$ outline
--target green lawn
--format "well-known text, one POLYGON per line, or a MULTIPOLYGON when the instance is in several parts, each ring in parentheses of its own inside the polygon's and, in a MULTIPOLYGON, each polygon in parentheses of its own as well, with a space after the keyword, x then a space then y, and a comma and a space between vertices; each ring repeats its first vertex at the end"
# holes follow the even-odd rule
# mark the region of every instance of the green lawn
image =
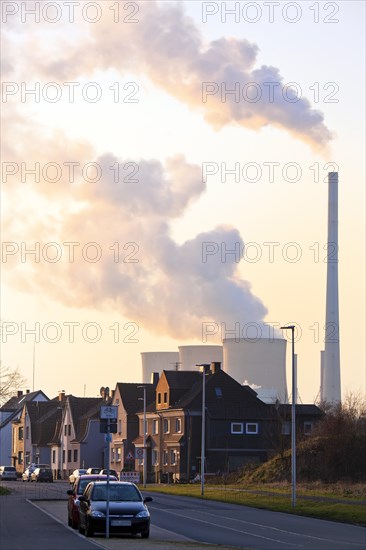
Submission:
POLYGON ((11 493, 12 492, 8 489, 4 487, 0 487, 0 496, 5 495, 7 495, 11 493))
MULTIPOLYGON (((337 486, 329 487, 300 487, 297 492, 296 508, 292 509, 291 498, 291 485, 266 485, 245 487, 241 486, 216 486, 206 484, 204 499, 209 499, 277 511, 342 522, 366 526, 366 507, 360 504, 351 504, 349 500, 362 501, 362 496, 355 491, 350 490, 346 496, 337 486), (331 498, 338 499, 342 502, 321 500, 323 498, 331 498)), ((148 490, 170 494, 202 498, 200 485, 149 485, 148 490)))

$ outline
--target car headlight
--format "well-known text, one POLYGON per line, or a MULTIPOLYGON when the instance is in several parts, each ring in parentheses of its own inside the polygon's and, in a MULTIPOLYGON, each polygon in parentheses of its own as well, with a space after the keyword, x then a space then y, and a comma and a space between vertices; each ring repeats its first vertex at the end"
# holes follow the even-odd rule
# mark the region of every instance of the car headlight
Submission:
POLYGON ((105 514, 97 510, 95 510, 90 513, 90 515, 94 518, 104 518, 105 516, 105 514))
POLYGON ((79 507, 80 503, 80 500, 79 499, 75 499, 74 501, 74 505, 77 507, 79 507))
POLYGON ((148 511, 146 510, 144 510, 140 512, 135 516, 138 518, 146 518, 150 517, 150 515, 148 511))

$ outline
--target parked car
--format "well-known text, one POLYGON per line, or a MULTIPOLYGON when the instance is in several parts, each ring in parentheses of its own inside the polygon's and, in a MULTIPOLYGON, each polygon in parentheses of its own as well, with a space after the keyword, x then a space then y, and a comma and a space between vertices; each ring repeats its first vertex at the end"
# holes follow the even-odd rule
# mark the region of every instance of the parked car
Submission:
POLYGON ((101 469, 99 468, 91 468, 93 467, 86 469, 86 474, 99 474, 101 469))
MULTIPOLYGON (((119 477, 118 473, 114 469, 110 469, 109 471, 109 475, 111 476, 115 476, 117 479, 118 481, 119 477)), ((103 469, 98 473, 101 475, 107 475, 108 471, 107 469, 103 469)))
POLYGON ((53 474, 51 469, 49 468, 45 468, 37 467, 31 475, 30 481, 33 482, 33 481, 40 482, 53 482, 53 474))
POLYGON ((69 480, 70 484, 73 484, 76 478, 82 475, 86 474, 87 470, 85 469, 77 469, 72 472, 73 473, 69 476, 69 480))
MULTIPOLYGON (((79 522, 79 498, 83 493, 88 484, 92 481, 105 481, 108 477, 104 475, 89 475, 87 474, 77 477, 73 485, 73 488, 68 490, 67 493, 69 495, 68 500, 68 525, 75 529, 78 528, 79 522)), ((110 476, 110 480, 117 481, 117 478, 110 476)))
POLYGON ((0 480, 17 480, 17 475, 16 468, 12 466, 1 466, 0 469, 0 480))
MULTIPOLYGON (((141 533, 142 538, 149 538, 150 516, 146 503, 152 501, 151 497, 143 498, 137 487, 132 483, 126 482, 112 481, 109 486, 110 533, 118 532, 135 534, 141 533)), ((79 513, 79 532, 84 533, 88 537, 93 536, 95 532, 105 533, 106 529, 106 512, 107 490, 107 482, 90 482, 85 490, 83 495, 79 498, 80 502, 79 513)))

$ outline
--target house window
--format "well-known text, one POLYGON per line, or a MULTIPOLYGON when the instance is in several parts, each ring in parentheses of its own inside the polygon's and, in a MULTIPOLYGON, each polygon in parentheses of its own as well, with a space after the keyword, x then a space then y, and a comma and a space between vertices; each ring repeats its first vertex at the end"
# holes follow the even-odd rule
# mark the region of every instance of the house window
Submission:
POLYGON ((73 454, 73 461, 76 462, 78 461, 78 450, 76 449, 74 449, 73 454))
POLYGON ((161 393, 158 393, 158 404, 161 404, 161 393))
POLYGON ((115 449, 113 446, 111 449, 111 462, 114 462, 115 460, 115 449))
POLYGON ((56 462, 56 452, 54 449, 52 452, 52 463, 55 464, 56 462))
POLYGON ((25 461, 26 465, 29 465, 30 463, 30 452, 26 452, 25 455, 25 461))
POLYGON ((165 434, 169 433, 169 420, 167 419, 163 419, 163 433, 165 434))
POLYGON ((221 398, 222 396, 222 389, 219 387, 215 387, 215 391, 216 397, 221 398))
POLYGON ((117 462, 121 462, 121 447, 118 447, 117 450, 117 462))
POLYGON ((231 424, 231 433, 234 434, 242 434, 243 432, 243 423, 239 423, 233 422, 231 424))
POLYGON ((177 433, 181 433, 182 431, 182 429, 181 418, 176 418, 175 423, 175 432, 177 433))
POLYGON ((27 426, 26 429, 26 439, 29 439, 29 426, 27 426))
POLYGON ((249 434, 258 434, 258 423, 246 423, 246 433, 249 434))
POLYGON ((20 451, 18 453, 18 462, 19 466, 21 464, 23 464, 23 453, 24 452, 20 451))
POLYGON ((121 434, 122 432, 122 420, 120 419, 118 419, 118 433, 121 434))
POLYGON ((284 435, 290 435, 291 431, 291 424, 289 421, 285 421, 283 422, 282 423, 281 430, 281 434, 284 435))
POLYGON ((164 465, 168 465, 168 452, 169 451, 165 450, 163 452, 163 463, 164 465))
POLYGON ((152 431, 153 435, 157 435, 159 433, 159 429, 158 428, 159 424, 157 419, 154 419, 153 422, 153 429, 152 431))
POLYGON ((23 440, 23 427, 19 427, 18 430, 18 440, 23 440))
POLYGON ((63 450, 62 453, 62 462, 64 465, 65 461, 65 456, 66 458, 65 450, 63 450))
POLYGON ((64 434, 66 437, 67 433, 67 426, 65 423, 64 428, 64 434))
POLYGON ((72 461, 72 452, 70 448, 67 453, 68 453, 67 456, 67 461, 70 462, 72 461))
POLYGON ((304 434, 306 435, 310 435, 312 433, 313 429, 313 422, 309 421, 305 421, 307 422, 304 422, 304 434))
POLYGON ((177 464, 177 451, 175 449, 171 449, 170 452, 170 461, 171 465, 173 465, 177 464))
POLYGON ((164 403, 167 403, 167 392, 164 392, 164 403))
POLYGON ((152 453, 152 464, 156 466, 157 465, 159 464, 159 454, 158 450, 153 450, 152 453))
POLYGON ((71 436, 71 426, 69 423, 68 428, 68 435, 71 436))

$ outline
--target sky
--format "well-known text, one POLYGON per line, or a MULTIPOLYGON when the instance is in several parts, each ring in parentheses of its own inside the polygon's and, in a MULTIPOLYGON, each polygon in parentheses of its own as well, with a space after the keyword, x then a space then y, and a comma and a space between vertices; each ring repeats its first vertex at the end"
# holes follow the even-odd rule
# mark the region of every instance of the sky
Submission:
MULTIPOLYGON (((324 346, 327 221, 327 172, 339 171, 339 276, 341 379, 343 397, 349 392, 365 394, 365 306, 364 283, 365 220, 364 3, 360 1, 334 2, 179 2, 150 0, 143 2, 2 2, 2 277, 1 281, 2 367, 18 368, 27 380, 27 388, 40 388, 51 398, 60 390, 77 395, 98 396, 100 387, 141 380, 141 351, 174 351, 183 344, 217 344, 237 327, 241 335, 252 336, 249 326, 265 337, 269 327, 295 323, 298 364, 298 389, 302 403, 313 402, 318 397, 320 377, 320 351, 324 346), (207 323, 216 328, 214 336, 203 337, 207 323)), ((291 364, 288 356, 288 387, 291 383, 291 364)))

